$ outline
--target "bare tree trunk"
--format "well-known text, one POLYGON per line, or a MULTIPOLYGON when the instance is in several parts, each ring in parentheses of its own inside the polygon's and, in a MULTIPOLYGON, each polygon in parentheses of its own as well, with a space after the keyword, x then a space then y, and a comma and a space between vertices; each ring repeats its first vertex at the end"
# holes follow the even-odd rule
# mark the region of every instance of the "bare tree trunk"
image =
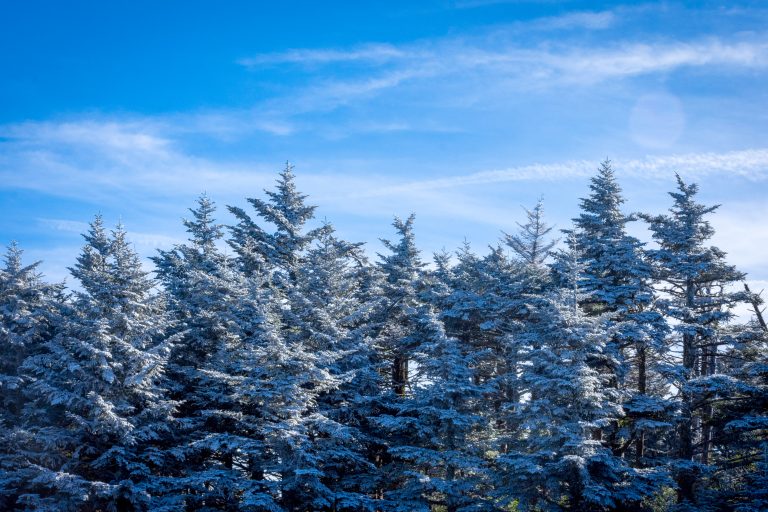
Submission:
POLYGON ((768 331, 768 326, 762 314, 764 310, 761 310, 759 306, 763 303, 759 293, 753 294, 748 286, 745 282, 744 284, 745 291, 751 296, 749 300, 752 305, 756 315, 758 321, 760 325, 764 331, 768 331))
POLYGON ((393 390, 398 396, 405 397, 408 381, 408 360, 406 356, 402 354, 400 354, 394 357, 392 372, 393 390))
MULTIPOLYGON (((709 464, 711 430, 710 421, 712 414, 712 408, 711 404, 707 404, 704 408, 702 416, 702 453, 701 460, 703 464, 709 464)), ((712 374, 712 369, 710 366, 710 352, 713 348, 704 346, 702 349, 701 364, 701 372, 702 376, 707 376, 712 374)))
MULTIPOLYGON (((647 347, 643 344, 638 346, 638 393, 641 395, 647 395, 647 347)), ((637 435, 636 446, 636 463, 638 466, 642 465, 642 459, 644 458, 645 442, 645 436, 644 431, 640 430, 637 435)))
MULTIPOLYGON (((693 461, 693 436, 694 432, 693 399, 688 389, 687 382, 695 376, 696 366, 696 356, 695 335, 685 331, 683 338, 683 358, 684 380, 681 391, 681 407, 679 429, 678 448, 677 452, 678 458, 684 461, 693 461)), ((687 469, 679 472, 676 477, 678 488, 678 502, 688 501, 693 503, 695 478, 691 470, 687 469)), ((694 307, 695 290, 693 282, 689 280, 686 284, 686 306, 690 309, 694 307)))

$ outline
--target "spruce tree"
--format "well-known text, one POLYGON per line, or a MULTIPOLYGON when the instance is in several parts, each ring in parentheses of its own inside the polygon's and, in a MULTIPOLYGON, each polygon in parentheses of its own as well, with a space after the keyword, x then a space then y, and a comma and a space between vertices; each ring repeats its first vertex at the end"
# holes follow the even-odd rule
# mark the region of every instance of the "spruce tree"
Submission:
POLYGON ((608 384, 610 377, 590 363, 604 356, 612 335, 602 317, 586 316, 578 305, 584 298, 578 286, 582 265, 577 254, 572 251, 558 254, 558 262, 567 279, 561 289, 546 293, 531 301, 532 308, 524 332, 518 334, 520 347, 524 347, 526 361, 520 378, 527 398, 516 404, 513 414, 521 430, 520 434, 511 440, 509 450, 499 455, 498 462, 507 471, 497 488, 506 504, 516 500, 524 510, 608 510, 620 507, 624 503, 637 503, 652 493, 652 488, 642 474, 629 468, 623 460, 615 456, 599 439, 600 431, 622 415, 617 390, 608 384))
POLYGON ((237 219, 237 224, 231 227, 231 237, 229 243, 238 255, 238 261, 243 271, 249 275, 256 273, 266 275, 275 272, 275 279, 291 282, 296 279, 296 270, 301 262, 302 254, 321 233, 329 228, 324 226, 306 231, 305 226, 314 216, 317 207, 305 204, 306 196, 297 191, 292 165, 286 161, 285 167, 279 175, 275 191, 266 190, 267 200, 252 198, 248 199, 260 218, 273 226, 276 230, 271 233, 247 214, 242 208, 229 206, 229 210, 237 219))
POLYGON ((63 299, 61 285, 49 285, 43 281, 37 269, 40 261, 26 266, 22 262, 22 251, 15 242, 8 247, 4 260, 4 266, 0 271, 0 370, 0 462, 0 509, 13 509, 25 488, 35 475, 34 469, 29 463, 27 452, 32 441, 28 426, 45 414, 45 410, 35 410, 30 402, 30 386, 32 379, 23 366, 24 360, 42 353, 45 344, 54 336, 56 314, 63 299))
POLYGON ((164 335, 166 320, 162 307, 151 293, 153 283, 142 268, 138 255, 130 247, 121 225, 108 236, 101 219, 97 217, 85 237, 86 245, 71 271, 83 288, 76 294, 72 307, 64 310, 55 337, 47 343, 45 352, 27 359, 24 367, 35 377, 31 387, 38 408, 48 408, 47 422, 31 427, 38 453, 30 453, 38 473, 31 483, 35 486, 23 499, 32 508, 67 510, 144 510, 149 500, 147 487, 156 470, 156 444, 168 433, 173 405, 166 397, 161 384, 170 346, 164 335))
POLYGON ((312 450, 317 460, 318 479, 313 483, 315 494, 322 495, 328 510, 376 510, 382 505, 372 498, 376 469, 369 455, 380 441, 370 427, 369 421, 380 397, 381 390, 377 356, 374 352, 367 324, 376 308, 364 288, 370 277, 368 261, 359 243, 349 243, 339 239, 330 225, 326 225, 315 245, 308 250, 302 264, 298 269, 296 282, 287 295, 290 307, 283 310, 286 320, 292 327, 291 337, 316 353, 325 355, 326 370, 338 381, 338 385, 317 396, 317 413, 311 428, 312 450))
POLYGON ((681 506, 697 507, 697 486, 702 475, 708 471, 712 445, 710 424, 712 412, 710 401, 717 398, 717 391, 708 385, 716 385, 716 380, 711 379, 719 373, 720 347, 724 344, 721 329, 732 318, 731 307, 744 298, 742 294, 729 291, 730 286, 742 280, 744 275, 726 262, 724 252, 708 243, 714 232, 706 216, 715 211, 718 206, 706 206, 695 201, 698 188, 695 184, 688 185, 677 175, 677 191, 669 193, 674 200, 668 215, 644 216, 659 247, 649 253, 654 262, 657 277, 663 284, 663 291, 666 296, 664 311, 675 323, 674 330, 679 348, 674 349, 680 354, 671 374, 678 409, 674 445, 675 457, 671 464, 678 488, 678 501, 681 506))
POLYGON ((543 264, 550 252, 556 244, 558 240, 550 240, 546 238, 553 228, 549 226, 544 222, 543 213, 543 201, 540 197, 535 207, 531 210, 524 208, 527 218, 527 222, 523 224, 518 223, 519 231, 517 234, 504 234, 505 243, 509 246, 522 261, 528 264, 537 265, 543 264))
POLYGON ((580 275, 580 286, 584 294, 581 306, 590 315, 610 314, 610 321, 615 327, 603 358, 589 362, 611 377, 608 384, 621 392, 621 400, 627 413, 627 427, 621 427, 618 422, 607 426, 602 433, 605 442, 617 457, 631 456, 637 466, 643 467, 660 463, 647 456, 646 445, 648 440, 658 441, 660 431, 667 427, 668 405, 664 399, 665 391, 654 393, 653 386, 649 385, 650 378, 658 375, 660 357, 664 349, 664 339, 668 331, 665 320, 655 306, 656 293, 653 288, 652 270, 640 241, 626 232, 626 225, 637 219, 622 212, 621 207, 625 201, 610 162, 606 160, 601 165, 596 175, 591 179, 589 196, 581 200, 581 212, 574 222, 568 242, 572 249, 578 252, 583 269, 580 275))
POLYGON ((479 491, 484 474, 480 436, 482 418, 475 412, 483 392, 474 377, 472 356, 462 352, 459 341, 447 335, 430 302, 435 287, 429 282, 415 242, 413 230, 414 215, 404 221, 396 218, 393 224, 400 235, 398 242, 382 241, 391 253, 381 256, 380 268, 385 277, 383 288, 388 301, 380 321, 377 342, 389 357, 391 372, 391 401, 387 410, 375 419, 387 435, 389 461, 383 468, 390 481, 385 495, 394 510, 430 510, 431 505, 441 505, 451 512, 466 510, 480 503, 479 491))
MULTIPOLYGON (((259 486, 245 478, 233 462, 244 450, 234 437, 248 431, 233 420, 241 412, 241 405, 232 397, 239 373, 229 374, 223 363, 238 354, 244 332, 251 332, 243 323, 251 321, 236 313, 250 299, 246 293, 248 282, 235 268, 235 263, 221 251, 217 244, 223 239, 223 227, 215 222, 215 204, 204 194, 197 201, 197 206, 189 211, 193 216, 184 222, 190 241, 158 254, 153 260, 156 264, 158 277, 168 295, 169 313, 174 317, 174 331, 177 339, 169 360, 168 374, 171 381, 171 396, 178 401, 174 433, 164 454, 165 478, 159 480, 157 506, 183 506, 194 509, 202 508, 237 509, 241 493, 259 486)), ((246 440, 245 445, 251 450, 251 442, 246 440)))

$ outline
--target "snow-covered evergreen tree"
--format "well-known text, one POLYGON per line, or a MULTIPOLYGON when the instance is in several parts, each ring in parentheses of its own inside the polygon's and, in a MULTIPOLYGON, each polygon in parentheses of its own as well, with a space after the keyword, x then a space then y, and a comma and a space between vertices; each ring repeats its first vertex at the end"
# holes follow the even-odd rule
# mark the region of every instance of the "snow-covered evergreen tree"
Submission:
POLYGON ((663 317, 654 306, 655 294, 653 287, 651 266, 646 260, 642 243, 626 232, 626 225, 636 219, 620 211, 625 201, 610 162, 606 160, 601 165, 596 175, 591 179, 589 196, 581 200, 581 213, 574 220, 574 229, 565 231, 572 234, 568 239, 571 248, 578 252, 583 269, 580 278, 580 285, 584 294, 581 306, 589 314, 610 313, 613 333, 602 359, 590 362, 611 376, 608 384, 621 391, 629 422, 626 429, 617 424, 607 425, 603 434, 604 440, 617 456, 631 455, 640 467, 656 463, 646 455, 646 440, 658 440, 658 431, 667 427, 667 404, 663 397, 666 393, 663 389, 657 395, 649 384, 649 376, 659 373, 658 364, 668 329, 663 317))
POLYGON ((28 265, 22 264, 22 250, 13 242, 5 253, 4 266, 0 271, 0 361, 0 455, 0 508, 9 510, 14 508, 20 495, 28 481, 34 477, 34 470, 29 464, 25 453, 29 439, 27 426, 41 411, 32 411, 29 405, 29 387, 32 379, 23 369, 23 361, 44 351, 44 345, 54 334, 55 315, 62 300, 60 285, 53 286, 44 282, 37 270, 39 262, 28 265))
POLYGON ((578 287, 582 265, 578 256, 573 251, 559 254, 559 268, 568 270, 563 288, 538 297, 532 304, 525 331, 519 334, 519 343, 526 351, 521 378, 527 398, 517 403, 514 412, 521 429, 520 436, 511 440, 509 449, 498 456, 498 463, 507 470, 497 487, 497 492, 504 503, 517 501, 523 510, 609 510, 627 503, 637 503, 651 494, 653 489, 643 474, 628 467, 625 461, 615 456, 599 439, 600 431, 621 416, 622 412, 617 390, 609 384, 610 376, 594 367, 591 361, 602 357, 612 336, 602 318, 586 316, 578 306, 583 297, 578 287))
POLYGON ((287 162, 284 170, 280 173, 275 191, 265 190, 268 200, 253 198, 248 199, 260 218, 273 226, 276 230, 272 233, 253 219, 240 207, 229 207, 230 212, 237 218, 238 223, 231 228, 231 238, 229 242, 238 255, 238 261, 243 271, 248 275, 258 273, 269 274, 276 271, 278 280, 290 282, 296 278, 296 270, 301 262, 302 254, 320 234, 329 228, 324 226, 306 231, 305 226, 314 216, 316 207, 305 204, 306 195, 301 194, 296 187, 293 166, 287 162))
POLYGON ((377 344, 391 365, 390 380, 390 387, 396 395, 403 397, 411 392, 409 378, 411 353, 420 345, 420 339, 412 335, 412 325, 409 315, 410 310, 422 302, 420 294, 424 292, 422 279, 425 265, 421 260, 420 253, 416 246, 413 230, 414 215, 410 215, 405 221, 396 217, 393 223, 400 237, 397 242, 381 239, 390 254, 380 255, 379 269, 384 274, 384 281, 382 285, 382 293, 386 300, 377 335, 377 344))
POLYGON ((540 198, 533 210, 525 209, 527 220, 525 224, 518 223, 519 231, 517 234, 505 234, 504 238, 506 243, 524 263, 535 265, 539 265, 543 264, 550 252, 558 241, 547 239, 547 235, 551 232, 553 228, 544 222, 543 200, 540 198))
POLYGON ((717 397, 717 375, 719 371, 719 347, 724 344, 721 328, 732 318, 731 309, 737 301, 744 299, 743 294, 730 292, 729 286, 742 280, 744 275, 726 262, 724 252, 708 244, 714 232, 706 216, 716 210, 718 206, 706 206, 696 202, 697 186, 685 184, 677 175, 677 192, 671 192, 673 205, 667 215, 645 216, 659 249, 648 251, 655 264, 657 276, 663 283, 663 291, 667 295, 664 311, 675 323, 674 330, 678 334, 676 351, 682 354, 672 371, 674 389, 677 393, 677 433, 674 444, 675 459, 671 465, 678 487, 678 500, 681 506, 697 507, 697 484, 702 474, 707 471, 712 445, 709 423, 712 412, 710 400, 717 397))
POLYGON ((318 463, 316 481, 312 482, 315 494, 323 497, 327 510, 377 510, 382 504, 372 498, 375 490, 375 466, 369 457, 379 440, 370 427, 370 419, 381 394, 379 362, 369 335, 368 322, 376 309, 375 300, 366 293, 365 285, 371 279, 368 261, 362 250, 362 244, 348 243, 336 237, 331 226, 327 225, 320 234, 316 245, 308 250, 304 262, 298 269, 295 285, 288 290, 288 307, 282 311, 291 328, 291 338, 318 354, 324 354, 328 373, 338 380, 338 385, 317 397, 317 413, 311 426, 312 450, 318 463))
POLYGON ((393 510, 409 511, 428 510, 440 505, 450 512, 480 509, 486 497, 488 470, 484 459, 483 418, 476 410, 483 397, 484 388, 476 383, 471 356, 462 353, 458 340, 447 336, 431 308, 425 304, 412 312, 414 335, 423 338, 419 350, 412 355, 419 370, 419 382, 412 382, 413 390, 410 396, 392 403, 393 414, 380 416, 378 420, 393 441, 388 453, 393 457, 392 463, 385 469, 397 485, 387 493, 393 510))
POLYGON ((156 444, 168 433, 173 406, 160 386, 170 346, 164 336, 166 317, 151 291, 153 284, 127 240, 125 230, 120 226, 109 236, 98 216, 85 236, 86 244, 71 272, 81 284, 71 308, 64 310, 56 336, 46 344, 46 351, 27 359, 25 366, 35 379, 31 386, 37 408, 48 409, 44 422, 29 427, 34 440, 28 455, 38 471, 22 501, 32 509, 73 510, 144 510, 149 497, 146 488, 156 469, 156 444))
POLYGON ((242 406, 235 397, 234 387, 243 374, 238 368, 227 368, 224 363, 241 354, 243 337, 251 335, 255 328, 248 325, 265 319, 257 300, 255 318, 249 319, 246 314, 238 314, 252 298, 248 296, 249 281, 235 269, 235 263, 216 246, 223 237, 222 226, 216 223, 214 203, 204 194, 198 199, 196 208, 190 209, 193 218, 183 221, 189 235, 189 242, 159 253, 155 259, 158 276, 168 295, 169 313, 174 316, 177 339, 170 358, 168 374, 172 382, 171 395, 178 402, 174 434, 164 454, 165 478, 157 482, 158 506, 184 506, 188 508, 237 509, 244 492, 261 488, 233 462, 263 445, 246 438, 256 427, 243 425, 234 420, 242 413, 242 406))
POLYGON ((708 472, 707 490, 703 492, 700 501, 714 508, 733 508, 741 512, 764 510, 768 505, 768 332, 756 321, 741 325, 733 325, 723 331, 722 336, 727 344, 723 349, 716 371, 712 376, 701 379, 704 400, 712 399, 704 425, 711 445, 707 460, 715 468, 708 472))
POLYGON ((414 217, 410 216, 406 221, 396 218, 393 224, 400 236, 398 242, 382 241, 391 253, 381 256, 380 268, 385 277, 384 293, 388 300, 378 331, 377 341, 388 356, 391 370, 391 401, 387 410, 375 419, 387 435, 389 462, 382 468, 388 476, 389 484, 384 494, 391 504, 391 510, 429 510, 432 505, 441 505, 451 512, 473 509, 479 504, 482 479, 485 475, 480 438, 482 419, 476 411, 484 389, 476 381, 472 366, 472 355, 463 353, 458 340, 447 335, 430 302, 433 287, 428 281, 413 234, 414 217))

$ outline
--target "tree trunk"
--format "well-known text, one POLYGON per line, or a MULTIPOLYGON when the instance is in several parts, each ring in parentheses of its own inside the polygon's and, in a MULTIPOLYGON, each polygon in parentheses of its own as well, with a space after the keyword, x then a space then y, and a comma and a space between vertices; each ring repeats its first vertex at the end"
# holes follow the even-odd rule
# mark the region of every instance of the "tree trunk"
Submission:
MULTIPOLYGON (((644 397, 647 393, 647 348, 643 343, 637 347, 638 353, 638 393, 644 397)), ((641 467, 645 448, 645 438, 644 431, 640 430, 637 434, 636 449, 636 465, 641 467)))
MULTIPOLYGON (((686 331, 683 336, 683 358, 684 380, 681 384, 681 408, 679 428, 678 448, 677 452, 678 458, 685 462, 693 461, 693 398, 690 394, 687 383, 695 376, 696 366, 696 355, 695 336, 686 331)), ((686 469, 679 472, 676 477, 678 488, 678 502, 688 501, 693 503, 694 495, 693 491, 695 480, 692 470, 686 469)), ((695 292, 694 283, 690 279, 686 284, 686 306, 692 311, 694 304, 695 292)))
POLYGON ((394 357, 392 372, 393 390, 395 394, 401 397, 405 397, 408 381, 408 360, 406 356, 402 354, 400 354, 394 357))

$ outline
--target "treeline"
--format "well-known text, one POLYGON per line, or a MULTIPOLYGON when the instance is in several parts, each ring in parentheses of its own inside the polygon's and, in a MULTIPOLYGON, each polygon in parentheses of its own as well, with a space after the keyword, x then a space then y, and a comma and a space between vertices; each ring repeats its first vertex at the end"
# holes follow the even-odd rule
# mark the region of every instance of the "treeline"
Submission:
POLYGON ((315 210, 296 189, 290 165, 264 199, 249 199, 253 212, 230 206, 235 225, 218 225, 213 202, 202 196, 185 222, 190 241, 154 256, 154 276, 144 271, 121 226, 109 231, 97 216, 71 272, 80 285, 76 292, 43 281, 35 264, 25 265, 15 244, 8 250, 0 278, 0 510, 103 511, 471 511, 768 510, 768 338, 760 313, 760 297, 741 287, 744 277, 709 240, 714 232, 707 219, 717 208, 697 203, 697 188, 679 179, 666 215, 629 214, 622 211, 623 195, 608 161, 591 180, 590 191, 558 251, 539 202, 520 226, 482 257, 465 245, 454 254, 437 254, 429 266, 416 247, 412 217, 394 222, 396 235, 372 263, 360 244, 340 240, 329 223, 310 229, 315 210), (638 220, 646 222, 655 242, 646 245, 626 233, 626 224, 638 220), (754 307, 754 320, 736 323, 731 310, 743 301, 754 307))

